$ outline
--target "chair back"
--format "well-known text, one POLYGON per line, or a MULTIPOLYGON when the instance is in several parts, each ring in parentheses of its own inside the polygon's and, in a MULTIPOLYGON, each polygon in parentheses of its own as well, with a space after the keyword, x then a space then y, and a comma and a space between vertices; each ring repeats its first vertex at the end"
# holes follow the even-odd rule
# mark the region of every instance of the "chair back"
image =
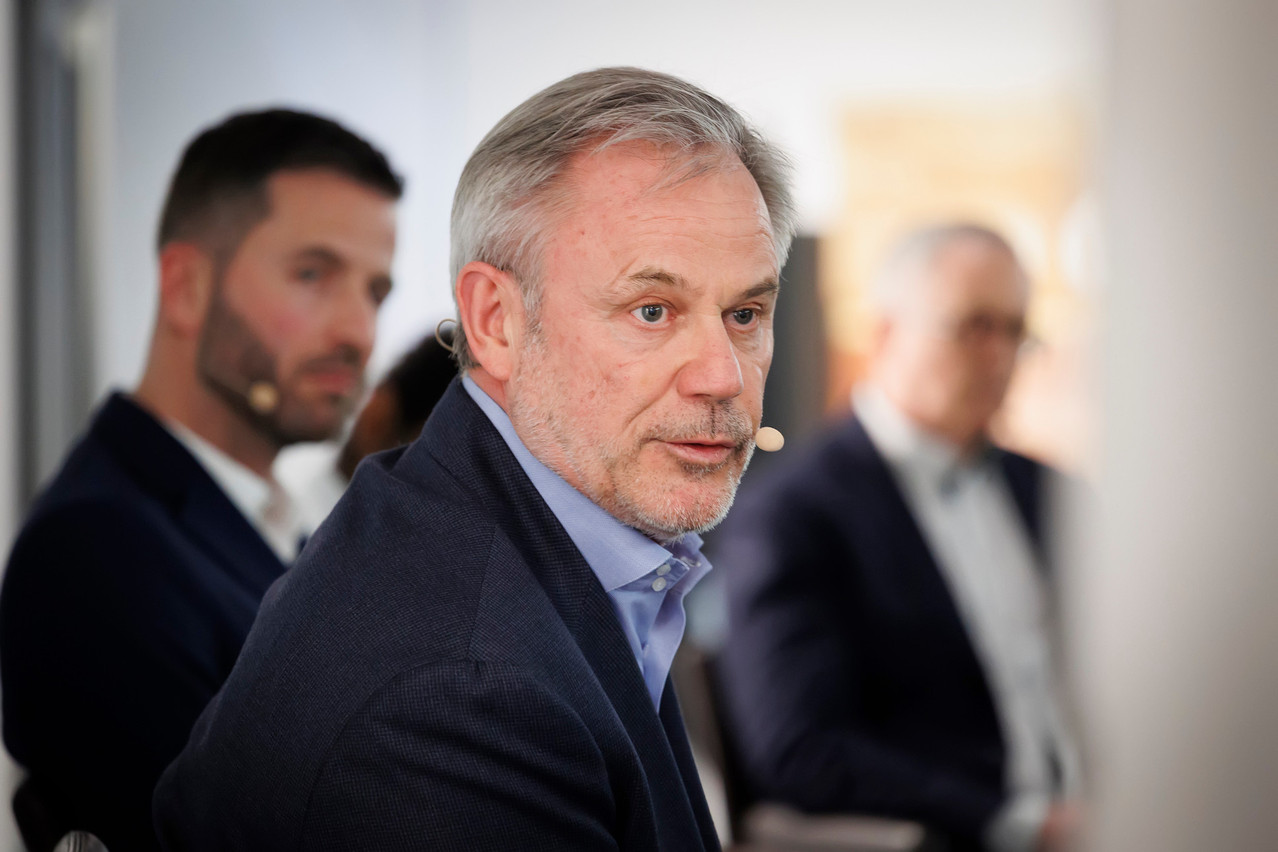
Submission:
POLYGON ((777 803, 760 801, 750 786, 721 693, 714 656, 686 639, 676 657, 672 672, 690 742, 699 760, 697 765, 708 793, 715 786, 722 787, 729 826, 717 826, 725 847, 741 852, 946 852, 948 845, 945 839, 916 823, 874 816, 854 815, 809 815, 777 803))
POLYGON ((108 852, 107 848, 97 837, 90 833, 79 831, 74 831, 65 835, 54 848, 54 852, 108 852))

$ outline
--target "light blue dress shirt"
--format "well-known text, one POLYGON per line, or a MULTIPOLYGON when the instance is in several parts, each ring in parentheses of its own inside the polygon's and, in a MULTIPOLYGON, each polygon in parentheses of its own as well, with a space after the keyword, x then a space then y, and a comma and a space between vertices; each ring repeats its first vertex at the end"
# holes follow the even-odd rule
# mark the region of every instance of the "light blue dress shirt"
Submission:
POLYGON ((564 528, 610 598, 644 680, 655 709, 659 708, 662 691, 687 623, 682 600, 712 567, 701 554, 702 539, 693 532, 663 546, 616 519, 532 455, 517 435, 506 412, 467 376, 462 381, 464 388, 496 428, 545 502, 564 528))

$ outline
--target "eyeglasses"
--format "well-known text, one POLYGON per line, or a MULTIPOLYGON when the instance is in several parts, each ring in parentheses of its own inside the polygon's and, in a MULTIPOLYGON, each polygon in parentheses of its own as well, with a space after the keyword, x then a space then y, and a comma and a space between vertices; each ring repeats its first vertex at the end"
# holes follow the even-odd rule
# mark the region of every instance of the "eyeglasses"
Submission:
POLYGON ((996 340, 1008 342, 1018 347, 1028 342, 1026 324, 1023 317, 1008 317, 987 313, 975 313, 959 319, 940 323, 940 327, 945 337, 964 347, 984 347, 996 340))

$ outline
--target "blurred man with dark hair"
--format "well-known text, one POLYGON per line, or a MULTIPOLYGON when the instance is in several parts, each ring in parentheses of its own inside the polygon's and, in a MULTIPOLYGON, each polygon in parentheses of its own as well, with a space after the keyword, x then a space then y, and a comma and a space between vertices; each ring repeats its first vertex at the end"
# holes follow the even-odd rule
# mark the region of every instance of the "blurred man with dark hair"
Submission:
POLYGON ((12 550, 0 599, 0 646, 5 744, 31 775, 13 803, 32 852, 43 852, 66 828, 93 831, 114 851, 156 848, 149 806, 155 780, 185 742, 195 719, 231 670, 266 589, 295 557, 304 528, 289 497, 272 477, 272 464, 281 447, 334 436, 359 398, 379 306, 390 290, 396 204, 403 187, 383 155, 350 131, 327 119, 285 109, 234 116, 200 134, 187 148, 172 180, 159 227, 159 307, 144 376, 133 394, 113 393, 34 506, 12 550))
POLYGON ((991 447, 985 433, 1007 390, 1025 332, 1028 281, 1013 251, 1000 235, 980 226, 958 224, 926 229, 905 240, 888 263, 874 294, 879 313, 869 379, 854 395, 854 415, 747 489, 720 534, 720 561, 731 566, 728 636, 721 662, 732 720, 756 794, 814 812, 888 815, 920 821, 946 835, 954 850, 988 849, 1007 852, 1057 848, 1075 815, 1067 802, 1077 783, 1076 759, 1056 692, 1045 582, 1044 490, 1049 471, 1029 459, 991 447))

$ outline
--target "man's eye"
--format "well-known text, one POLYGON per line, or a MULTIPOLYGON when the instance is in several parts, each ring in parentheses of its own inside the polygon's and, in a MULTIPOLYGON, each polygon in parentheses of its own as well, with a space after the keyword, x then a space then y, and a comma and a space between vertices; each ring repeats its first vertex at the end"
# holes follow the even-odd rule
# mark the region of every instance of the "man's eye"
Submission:
POLYGON ((323 275, 323 271, 317 267, 299 267, 296 272, 296 276, 298 280, 308 282, 319 281, 323 275))
POLYGON ((753 322, 756 317, 756 310, 747 308, 734 311, 732 315, 735 321, 740 325, 748 325, 753 322))
POLYGON ((633 314, 645 323, 655 324, 663 319, 666 311, 664 305, 654 304, 645 305, 635 310, 633 314))

